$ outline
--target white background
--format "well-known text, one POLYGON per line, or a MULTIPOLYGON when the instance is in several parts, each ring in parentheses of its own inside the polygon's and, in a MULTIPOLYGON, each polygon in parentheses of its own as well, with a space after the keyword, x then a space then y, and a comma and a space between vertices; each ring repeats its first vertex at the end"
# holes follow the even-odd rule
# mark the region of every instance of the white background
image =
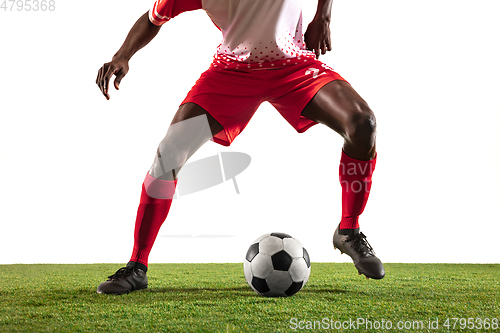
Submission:
MULTIPOLYGON (((133 245, 133 229, 142 181, 153 160, 154 154, 178 106, 202 71, 206 70, 222 36, 202 10, 183 14, 166 24, 152 43, 135 55, 119 92, 111 90, 111 101, 106 101, 94 83, 99 67, 117 51, 135 20, 147 10, 153 1, 56 1, 55 12, 0 11, 0 235, 0 263, 62 263, 127 262, 133 245)), ((500 218, 500 83, 499 2, 495 0, 463 1, 410 1, 336 0, 333 5, 332 24, 333 51, 319 58, 344 76, 376 112, 378 127, 378 158, 370 200, 360 220, 363 230, 383 262, 462 262, 475 263, 500 262, 497 242, 500 218)), ((263 104, 241 136, 228 148, 209 142, 192 157, 192 161, 227 151, 245 152, 253 158, 249 168, 238 176, 239 196, 230 182, 175 200, 150 257, 150 262, 241 262, 251 241, 262 234, 274 231, 288 232, 305 244, 313 261, 342 262, 350 259, 333 250, 330 240, 341 215, 338 170, 342 141, 337 134, 320 124, 298 135, 269 104, 263 104)), ((305 22, 310 22, 317 2, 310 0, 305 9, 305 22)))

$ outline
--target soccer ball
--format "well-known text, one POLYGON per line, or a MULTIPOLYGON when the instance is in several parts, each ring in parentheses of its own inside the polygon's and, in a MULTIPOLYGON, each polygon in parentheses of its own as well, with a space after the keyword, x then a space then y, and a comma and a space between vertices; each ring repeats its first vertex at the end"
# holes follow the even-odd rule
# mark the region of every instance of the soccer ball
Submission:
POLYGON ((296 239, 285 233, 268 233, 256 239, 248 249, 244 262, 244 272, 247 282, 256 293, 268 297, 285 296, 283 297, 291 296, 298 292, 306 283, 310 274, 310 259, 308 253, 301 243, 296 239))

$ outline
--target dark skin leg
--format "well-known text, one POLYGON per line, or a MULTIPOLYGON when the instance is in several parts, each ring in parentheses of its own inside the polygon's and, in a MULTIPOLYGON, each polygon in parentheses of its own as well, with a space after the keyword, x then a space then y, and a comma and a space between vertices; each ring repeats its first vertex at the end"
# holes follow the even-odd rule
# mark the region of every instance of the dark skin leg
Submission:
MULTIPOLYGON (((354 90, 349 84, 343 81, 333 81, 322 88, 303 110, 302 115, 325 125, 339 133, 344 139, 343 151, 350 157, 361 160, 372 160, 375 156, 375 118, 373 113, 366 103, 354 90)), ((179 124, 174 127, 169 127, 167 134, 160 144, 150 174, 156 178, 167 180, 177 179, 177 175, 182 167, 195 152, 214 135, 224 128, 207 112, 198 105, 191 103, 186 103, 179 108, 170 125, 179 124), (196 128, 191 128, 189 124, 182 125, 183 120, 188 119, 202 115, 206 115, 211 134, 196 128), (171 161, 177 167, 166 170, 162 161, 171 161), (188 140, 179 140, 180 136, 185 138, 185 133, 194 133, 188 140)))
POLYGON ((199 148, 216 134, 222 130, 223 128, 211 115, 198 105, 193 103, 187 103, 180 106, 173 119, 165 137, 159 145, 155 159, 149 173, 154 177, 163 180, 172 180, 176 179, 181 168, 187 161, 199 148), (183 120, 205 115, 210 130, 207 129, 205 120, 202 117, 202 125, 183 120))
POLYGON ((375 143, 376 131, 376 122, 375 117, 368 105, 351 86, 350 84, 344 81, 338 80, 329 83, 322 88, 302 111, 302 115, 305 117, 327 126, 341 135, 344 139, 343 151, 350 157, 361 160, 370 160, 374 158, 376 154, 376 147, 375 143))

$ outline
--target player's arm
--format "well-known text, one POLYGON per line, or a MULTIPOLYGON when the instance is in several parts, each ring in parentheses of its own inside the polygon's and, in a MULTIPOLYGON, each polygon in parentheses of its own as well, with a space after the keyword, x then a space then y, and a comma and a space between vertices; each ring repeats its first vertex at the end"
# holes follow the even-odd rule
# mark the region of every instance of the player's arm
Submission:
POLYGON ((317 10, 315 16, 307 28, 305 35, 305 41, 308 49, 314 51, 317 58, 322 54, 326 54, 326 51, 331 51, 330 25, 332 4, 333 0, 318 0, 317 10))
POLYGON ((96 83, 105 97, 109 100, 110 97, 108 92, 109 82, 112 76, 115 75, 114 85, 116 89, 119 89, 119 85, 124 76, 126 75, 129 69, 128 63, 132 56, 139 50, 148 44, 157 34, 161 27, 152 23, 149 18, 148 12, 140 17, 131 29, 123 44, 116 54, 113 57, 111 62, 106 63, 99 69, 96 83))

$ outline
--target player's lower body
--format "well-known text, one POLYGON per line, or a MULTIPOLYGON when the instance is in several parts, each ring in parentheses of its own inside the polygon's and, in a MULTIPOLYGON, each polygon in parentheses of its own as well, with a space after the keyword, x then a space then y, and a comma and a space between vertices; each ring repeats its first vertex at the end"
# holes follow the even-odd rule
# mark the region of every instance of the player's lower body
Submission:
POLYGON ((359 229, 358 219, 365 207, 371 189, 372 177, 376 162, 376 126, 375 117, 368 105, 343 78, 327 66, 314 59, 307 59, 279 69, 258 71, 238 71, 221 69, 213 66, 202 75, 181 105, 174 117, 165 137, 160 143, 153 164, 144 181, 136 220, 133 252, 127 267, 121 269, 98 287, 98 293, 120 294, 148 287, 146 274, 149 254, 161 226, 167 217, 175 190, 179 171, 193 154, 205 143, 210 140, 228 146, 244 129, 261 103, 268 100, 299 133, 318 123, 326 125, 344 138, 339 169, 339 177, 342 189, 342 216, 333 236, 334 247, 351 257, 359 273, 369 278, 382 279, 385 274, 384 267, 359 229))

